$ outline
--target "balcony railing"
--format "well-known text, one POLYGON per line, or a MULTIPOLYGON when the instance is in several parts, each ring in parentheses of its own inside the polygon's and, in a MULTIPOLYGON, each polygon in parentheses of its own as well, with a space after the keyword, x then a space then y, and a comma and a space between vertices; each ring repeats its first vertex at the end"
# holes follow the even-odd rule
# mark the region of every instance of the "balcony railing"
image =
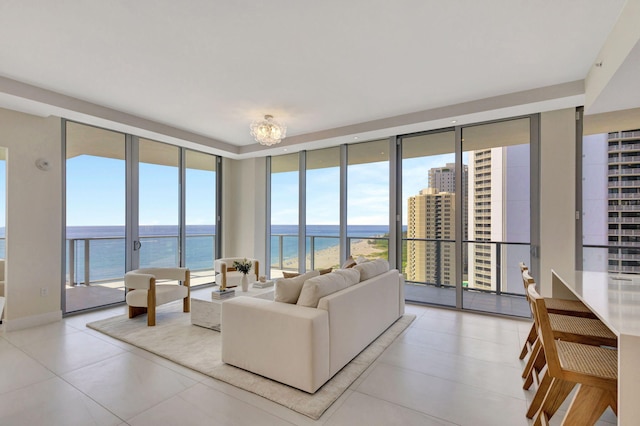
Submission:
MULTIPOLYGON (((524 289, 518 265, 521 262, 529 263, 530 255, 530 243, 518 243, 479 241, 465 241, 463 248, 463 286, 465 291, 477 291, 487 293, 524 296, 524 289), (473 287, 469 280, 468 271, 477 270, 485 275, 486 268, 490 268, 488 275, 492 281, 489 289, 482 288, 479 282, 477 287, 473 287), (472 261, 470 246, 480 247, 480 260, 477 264, 472 261)), ((448 250, 443 245, 455 245, 454 240, 408 239, 402 240, 406 248, 410 244, 417 245, 422 244, 425 250, 434 253, 437 259, 438 253, 443 254, 448 250)), ((414 280, 406 274, 410 267, 414 271, 423 266, 425 270, 425 275, 434 275, 430 272, 441 273, 437 271, 426 271, 429 266, 426 262, 417 263, 420 259, 415 259, 413 265, 403 265, 403 272, 408 282, 438 287, 456 288, 454 284, 446 284, 441 281, 414 280)), ((450 277, 455 275, 454 259, 450 259, 452 265, 450 277)), ((444 260, 440 258, 437 264, 438 266, 444 260)))
MULTIPOLYGON (((67 281, 69 285, 83 284, 88 285, 122 279, 126 271, 125 264, 125 237, 92 237, 90 238, 77 238, 67 239, 67 281)), ((140 268, 155 267, 170 267, 179 265, 179 236, 160 235, 158 236, 141 236, 140 268)), ((213 264, 215 257, 215 234, 194 234, 186 236, 186 266, 195 271, 213 270, 213 264)))
POLYGON ((613 245, 583 245, 583 270, 614 273, 625 273, 640 274, 640 266, 618 265, 610 265, 608 261, 621 261, 626 262, 635 261, 640 262, 640 248, 637 242, 618 242, 613 245))
MULTIPOLYGON (((339 251, 340 237, 333 236, 306 235, 306 270, 312 270, 318 268, 325 268, 340 266, 340 255, 339 251)), ((298 256, 298 235, 290 234, 271 234, 271 268, 287 271, 298 271, 299 267, 298 256)), ((386 242, 388 248, 388 238, 375 236, 371 237, 362 237, 347 237, 348 255, 353 254, 354 256, 360 254, 354 251, 359 249, 353 245, 357 242, 364 241, 375 244, 375 242, 386 242)), ((389 256, 383 249, 377 250, 374 247, 373 251, 375 258, 384 251, 384 256, 389 256)))

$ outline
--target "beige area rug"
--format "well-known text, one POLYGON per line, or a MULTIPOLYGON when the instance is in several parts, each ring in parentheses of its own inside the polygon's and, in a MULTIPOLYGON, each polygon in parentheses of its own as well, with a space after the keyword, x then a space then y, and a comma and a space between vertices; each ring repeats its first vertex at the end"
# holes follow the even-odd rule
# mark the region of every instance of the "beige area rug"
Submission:
POLYGON ((323 413, 408 326, 415 319, 415 315, 405 315, 399 319, 314 394, 310 394, 238 368, 222 363, 220 333, 202 327, 191 325, 189 314, 182 313, 182 303, 172 303, 158 307, 155 327, 147 327, 145 314, 130 320, 123 315, 89 323, 88 327, 146 350, 204 374, 261 396, 314 419, 318 419, 323 413))

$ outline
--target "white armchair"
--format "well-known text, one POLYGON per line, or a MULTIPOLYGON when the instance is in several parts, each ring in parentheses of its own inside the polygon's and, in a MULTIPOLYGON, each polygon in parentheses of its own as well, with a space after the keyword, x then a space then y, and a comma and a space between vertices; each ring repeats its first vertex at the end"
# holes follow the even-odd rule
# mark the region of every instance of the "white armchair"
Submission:
POLYGON ((239 286, 242 279, 242 273, 236 270, 233 266, 234 261, 240 262, 246 259, 248 261, 252 262, 252 267, 250 271, 247 275, 250 282, 254 282, 258 280, 259 276, 259 260, 242 257, 230 257, 228 258, 222 258, 218 259, 214 262, 214 266, 216 273, 216 283, 222 288, 226 287, 227 288, 239 286))
POLYGON ((155 326, 156 307, 169 302, 183 299, 183 312, 190 312, 190 271, 186 268, 149 268, 143 269, 133 270, 125 274, 126 302, 129 307, 129 319, 147 312, 148 316, 147 322, 149 326, 155 326), (168 283, 157 284, 157 280, 173 280, 178 281, 178 284, 168 283))

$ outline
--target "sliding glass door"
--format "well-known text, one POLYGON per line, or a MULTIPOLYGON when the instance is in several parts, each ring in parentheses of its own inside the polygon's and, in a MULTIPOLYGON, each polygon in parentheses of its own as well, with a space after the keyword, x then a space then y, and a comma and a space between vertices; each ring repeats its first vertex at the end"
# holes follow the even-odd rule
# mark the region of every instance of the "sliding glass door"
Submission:
POLYGON ((271 165, 270 186, 271 202, 270 246, 271 272, 272 277, 281 277, 284 271, 295 272, 299 270, 299 194, 299 159, 298 154, 291 154, 271 158, 271 165))
POLYGON ((531 266, 530 255, 531 204, 530 199, 530 118, 517 119, 462 128, 462 140, 463 162, 468 169, 467 180, 464 186, 463 198, 468 207, 463 215, 467 231, 464 240, 463 252, 466 256, 464 267, 467 277, 463 282, 463 308, 519 316, 529 316, 530 311, 525 299, 519 267, 519 261, 531 266))
POLYGON ((127 138, 125 134, 71 122, 66 122, 66 257, 65 312, 72 312, 124 301, 123 277, 126 270, 125 224, 126 220, 126 150, 127 138))
POLYGON ((461 173, 462 180, 466 182, 467 166, 461 171, 456 170, 455 157, 455 131, 447 131, 414 135, 401 138, 402 146, 402 205, 403 209, 402 236, 402 271, 406 280, 405 295, 407 300, 456 307, 456 256, 455 245, 456 217, 456 175, 461 173))
POLYGON ((66 176, 66 258, 64 312, 69 313, 125 301, 124 277, 125 271, 141 267, 171 267, 185 265, 194 271, 193 285, 210 283, 214 281, 213 265, 216 245, 216 220, 219 215, 216 199, 217 157, 154 141, 65 120, 66 176))
POLYGON ((139 225, 138 232, 140 245, 139 256, 139 267, 145 268, 152 267, 178 267, 180 263, 179 215, 180 151, 178 147, 140 138, 138 144, 138 155, 139 159, 138 168, 138 209, 139 213, 138 220, 139 225))
POLYGON ((217 204, 216 189, 218 182, 217 174, 219 157, 191 150, 185 150, 185 224, 184 231, 186 240, 185 249, 184 263, 191 271, 191 279, 192 285, 212 282, 215 276, 214 267, 214 261, 217 257, 216 244, 217 204))

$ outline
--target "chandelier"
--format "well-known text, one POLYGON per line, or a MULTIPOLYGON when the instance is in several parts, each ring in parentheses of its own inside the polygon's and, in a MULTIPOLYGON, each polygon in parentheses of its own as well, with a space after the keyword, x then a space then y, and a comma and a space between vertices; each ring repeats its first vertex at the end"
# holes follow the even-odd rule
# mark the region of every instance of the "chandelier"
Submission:
POLYGON ((273 120, 273 115, 265 115, 263 119, 254 121, 250 126, 251 134, 255 139, 258 142, 263 145, 270 146, 278 143, 285 138, 287 129, 285 125, 279 123, 273 120))

